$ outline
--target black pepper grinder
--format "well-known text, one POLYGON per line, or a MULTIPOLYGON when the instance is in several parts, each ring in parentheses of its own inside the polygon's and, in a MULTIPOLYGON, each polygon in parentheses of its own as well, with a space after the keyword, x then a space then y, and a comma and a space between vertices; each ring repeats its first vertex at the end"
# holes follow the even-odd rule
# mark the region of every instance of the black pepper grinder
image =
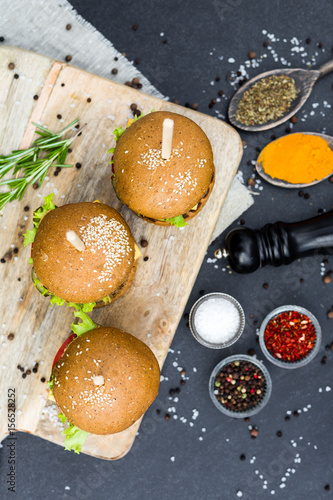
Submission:
POLYGON ((253 272, 259 268, 269 264, 275 266, 286 265, 301 257, 314 255, 321 250, 330 249, 333 251, 333 210, 326 213, 304 221, 296 223, 289 223, 279 222, 265 225, 261 230, 254 230, 247 228, 237 228, 228 233, 226 240, 226 247, 223 251, 223 256, 228 258, 232 269, 237 272, 245 274, 253 272))

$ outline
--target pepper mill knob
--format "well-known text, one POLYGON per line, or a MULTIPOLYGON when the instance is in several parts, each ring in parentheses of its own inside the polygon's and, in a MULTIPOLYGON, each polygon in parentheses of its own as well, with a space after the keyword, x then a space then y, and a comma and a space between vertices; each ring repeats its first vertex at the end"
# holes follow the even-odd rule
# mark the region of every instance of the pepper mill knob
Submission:
POLYGON ((277 222, 273 224, 268 224, 259 230, 252 230, 248 228, 241 228, 235 229, 228 233, 226 240, 226 248, 231 268, 236 272, 245 274, 250 273, 268 264, 275 266, 286 265, 298 258, 309 255, 313 255, 318 252, 329 248, 333 251, 333 211, 324 214, 308 220, 296 223, 291 223, 277 222))

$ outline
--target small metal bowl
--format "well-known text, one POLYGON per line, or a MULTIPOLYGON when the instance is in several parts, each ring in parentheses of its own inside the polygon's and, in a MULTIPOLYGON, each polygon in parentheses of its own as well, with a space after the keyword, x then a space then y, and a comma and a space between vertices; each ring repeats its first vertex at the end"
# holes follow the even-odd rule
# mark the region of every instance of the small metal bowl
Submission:
POLYGON ((293 369, 301 367, 312 361, 317 354, 320 348, 322 337, 322 333, 320 325, 315 316, 308 310, 300 306, 289 305, 285 305, 277 308, 269 313, 265 318, 261 325, 259 332, 259 342, 262 350, 267 359, 277 366, 288 369, 293 369), (289 311, 295 311, 305 315, 309 318, 315 327, 316 335, 316 340, 313 349, 309 353, 309 354, 300 360, 296 361, 287 361, 274 357, 267 348, 264 339, 264 335, 266 327, 270 320, 282 313, 289 311))
POLYGON ((270 375, 267 369, 263 363, 257 359, 250 356, 244 355, 234 355, 228 357, 217 364, 211 374, 209 382, 209 393, 212 400, 217 409, 226 415, 235 418, 244 418, 252 416, 258 413, 267 403, 271 395, 272 387, 272 383, 270 375), (214 392, 216 390, 215 385, 215 379, 223 367, 235 361, 246 361, 258 367, 264 376, 266 383, 265 393, 262 398, 258 403, 258 404, 250 409, 242 411, 235 411, 227 409, 222 403, 218 401, 214 392))
POLYGON ((243 309, 238 301, 231 296, 227 294, 218 292, 214 292, 205 295, 196 301, 194 305, 192 306, 189 317, 189 323, 190 329, 193 335, 198 342, 207 347, 214 349, 220 349, 225 348, 230 346, 237 341, 243 332, 245 324, 245 317, 243 309), (239 314, 240 320, 240 324, 238 329, 232 339, 227 342, 221 343, 219 344, 211 343, 202 338, 198 332, 195 326, 195 316, 198 309, 203 302, 208 300, 212 298, 221 298, 232 303, 236 308, 239 314))

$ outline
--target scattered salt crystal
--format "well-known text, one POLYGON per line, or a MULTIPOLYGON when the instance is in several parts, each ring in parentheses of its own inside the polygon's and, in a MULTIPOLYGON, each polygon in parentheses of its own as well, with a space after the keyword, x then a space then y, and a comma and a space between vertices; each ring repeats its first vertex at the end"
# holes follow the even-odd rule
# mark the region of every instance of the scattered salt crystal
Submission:
POLYGON ((243 495, 242 491, 240 490, 238 490, 236 494, 237 496, 237 497, 241 498, 243 495))
POLYGON ((194 319, 195 327, 199 335, 205 340, 211 343, 229 342, 236 334, 240 326, 240 315, 235 305, 231 302, 223 298, 212 297, 202 302, 198 307, 195 313, 194 319))
POLYGON ((170 460, 173 462, 175 461, 175 457, 173 456, 169 458, 171 459, 170 460))

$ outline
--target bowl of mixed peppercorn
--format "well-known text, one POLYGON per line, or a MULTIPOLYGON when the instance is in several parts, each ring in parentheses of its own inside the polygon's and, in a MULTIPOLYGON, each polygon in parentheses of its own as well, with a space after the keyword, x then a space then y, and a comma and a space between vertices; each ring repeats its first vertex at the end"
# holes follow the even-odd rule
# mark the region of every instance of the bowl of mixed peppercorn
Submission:
POLYGON ((211 375, 209 383, 209 390, 211 398, 215 406, 223 413, 234 418, 244 418, 249 417, 259 412, 267 403, 271 395, 272 385, 270 376, 268 371, 262 362, 250 356, 244 355, 233 355, 220 362, 214 369, 211 375))
POLYGON ((305 308, 299 306, 285 305, 274 310, 266 316, 260 328, 259 335, 259 340, 261 348, 267 359, 276 365, 283 368, 292 369, 301 367, 313 360, 320 348, 321 340, 322 336, 320 324, 313 314, 305 308))

